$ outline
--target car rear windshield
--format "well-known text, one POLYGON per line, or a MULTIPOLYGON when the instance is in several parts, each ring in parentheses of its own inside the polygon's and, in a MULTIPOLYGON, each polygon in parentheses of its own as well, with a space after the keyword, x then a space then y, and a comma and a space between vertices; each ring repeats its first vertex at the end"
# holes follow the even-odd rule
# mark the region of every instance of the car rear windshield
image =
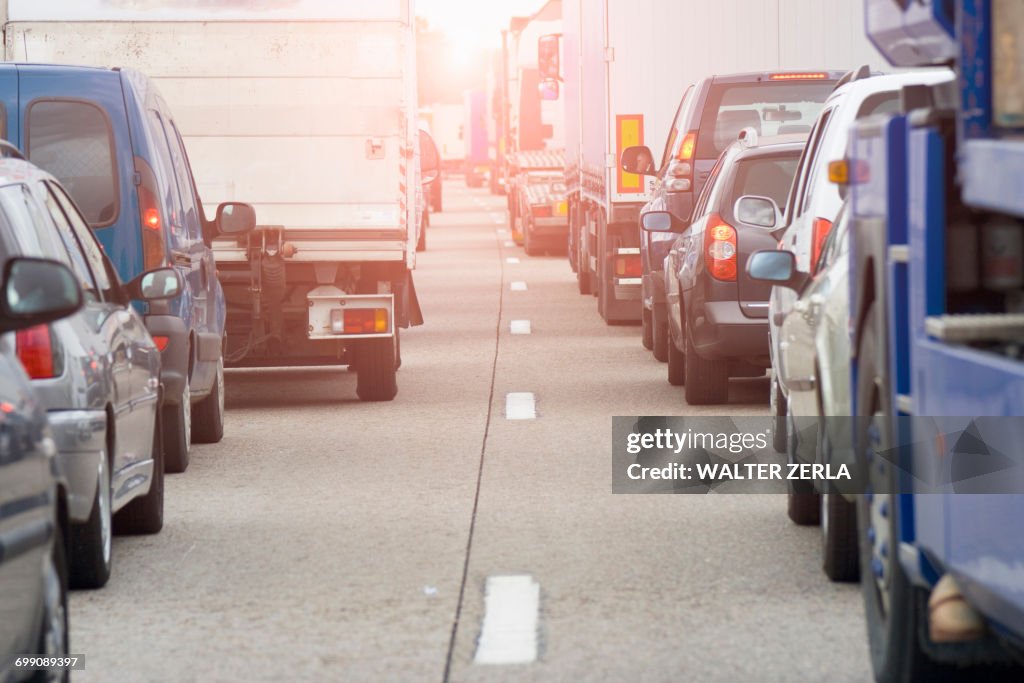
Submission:
POLYGON ((71 195, 92 227, 101 227, 112 224, 117 216, 117 184, 111 132, 106 115, 94 104, 78 101, 42 100, 31 105, 27 119, 27 144, 30 160, 56 177, 71 195))
POLYGON ((717 84, 711 88, 701 116, 697 145, 697 156, 702 159, 715 158, 732 142, 743 128, 752 127, 761 135, 771 135, 809 133, 825 101, 833 90, 835 82, 831 80, 816 80, 805 82, 774 82, 717 84))
POLYGON ((799 153, 789 156, 780 156, 760 157, 741 161, 738 165, 734 185, 734 200, 744 195, 752 195, 768 197, 774 200, 779 207, 784 206, 799 162, 799 153))

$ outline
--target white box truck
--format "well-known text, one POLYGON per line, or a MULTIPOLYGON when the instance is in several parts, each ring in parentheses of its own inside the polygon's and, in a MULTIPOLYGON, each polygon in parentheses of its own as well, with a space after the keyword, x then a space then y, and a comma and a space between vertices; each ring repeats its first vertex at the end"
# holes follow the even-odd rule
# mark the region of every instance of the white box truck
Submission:
POLYGON ((113 0, 7 0, 5 19, 5 58, 10 61, 134 67, 156 80, 182 131, 203 203, 211 208, 225 201, 246 201, 256 208, 258 228, 251 236, 214 242, 217 268, 228 302, 226 360, 234 366, 353 365, 358 373, 358 395, 365 400, 390 400, 397 392, 396 371, 400 361, 399 328, 423 323, 412 278, 424 212, 420 152, 432 158, 423 164, 424 176, 436 174, 436 147, 418 130, 414 19, 410 0, 296 0, 264 6, 230 0, 117 2, 113 0))
POLYGON ((857 29, 864 24, 862 4, 836 0, 727 0, 705 3, 670 0, 562 0, 563 26, 559 49, 561 97, 565 107, 566 154, 565 169, 570 225, 570 262, 578 274, 580 292, 597 294, 599 310, 608 323, 639 322, 641 310, 639 211, 652 197, 654 178, 623 172, 619 166, 620 153, 628 146, 645 145, 656 153, 662 150, 685 87, 709 75, 778 69, 829 68, 854 68, 863 64, 882 65, 880 56, 857 29))

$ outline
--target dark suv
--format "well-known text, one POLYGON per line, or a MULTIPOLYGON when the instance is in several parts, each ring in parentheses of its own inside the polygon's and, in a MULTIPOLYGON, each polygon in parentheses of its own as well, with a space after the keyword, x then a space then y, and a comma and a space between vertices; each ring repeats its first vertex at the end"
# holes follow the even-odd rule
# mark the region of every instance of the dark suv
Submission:
MULTIPOLYGON (((656 159, 647 147, 630 147, 623 151, 622 164, 624 170, 657 177, 652 199, 641 211, 641 215, 653 211, 668 211, 685 224, 690 220, 694 204, 719 156, 736 138, 741 129, 751 127, 760 135, 808 134, 827 98, 844 72, 834 71, 788 71, 749 73, 708 77, 687 88, 678 107, 658 167, 649 162, 656 159)), ((641 230, 643 343, 662 362, 668 359, 668 332, 665 299, 663 263, 674 238, 665 234, 641 230)))

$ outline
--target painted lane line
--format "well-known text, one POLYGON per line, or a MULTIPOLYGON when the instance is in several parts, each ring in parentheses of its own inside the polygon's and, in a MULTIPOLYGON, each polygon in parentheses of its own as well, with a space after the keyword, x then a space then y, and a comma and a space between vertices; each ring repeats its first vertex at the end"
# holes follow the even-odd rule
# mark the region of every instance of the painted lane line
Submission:
POLYGON ((510 332, 514 335, 528 335, 532 333, 531 320, 512 320, 510 324, 510 332))
POLYGON ((527 286, 526 282, 522 281, 514 281, 510 283, 510 291, 527 291, 527 286))
POLYGON ((528 575, 488 576, 485 587, 485 613, 474 661, 479 664, 522 664, 536 661, 538 652, 538 621, 540 590, 539 583, 528 575))
POLYGON ((506 404, 505 415, 507 420, 531 420, 537 418, 536 409, 536 400, 533 392, 513 392, 506 395, 506 404))
POLYGON ((520 263, 520 259, 517 257, 509 257, 506 259, 506 263, 511 264, 516 264, 520 263))

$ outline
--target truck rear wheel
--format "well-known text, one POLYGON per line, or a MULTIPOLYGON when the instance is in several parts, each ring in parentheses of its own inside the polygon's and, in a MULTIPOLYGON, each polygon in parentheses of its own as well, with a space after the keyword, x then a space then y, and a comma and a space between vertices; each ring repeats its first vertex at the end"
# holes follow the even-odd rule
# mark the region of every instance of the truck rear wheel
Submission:
POLYGON ((392 338, 362 340, 357 350, 357 395, 363 402, 392 401, 397 394, 397 370, 398 360, 397 353, 399 332, 397 328, 392 338))

